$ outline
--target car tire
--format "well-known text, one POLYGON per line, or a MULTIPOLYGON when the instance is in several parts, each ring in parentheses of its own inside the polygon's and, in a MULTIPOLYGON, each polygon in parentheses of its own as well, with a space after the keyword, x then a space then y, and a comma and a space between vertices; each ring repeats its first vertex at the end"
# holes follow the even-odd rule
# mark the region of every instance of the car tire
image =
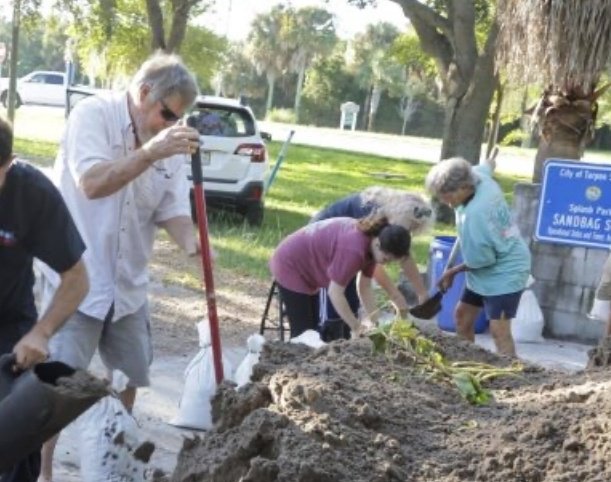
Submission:
MULTIPOLYGON (((8 109, 8 92, 9 91, 5 90, 0 93, 0 101, 4 107, 8 109)), ((20 97, 18 93, 17 92, 16 97, 15 108, 19 108, 22 104, 22 102, 20 97)))
POLYGON ((264 205, 261 203, 254 204, 250 204, 246 209, 244 214, 245 220, 250 226, 255 226, 257 227, 262 225, 264 214, 264 205))

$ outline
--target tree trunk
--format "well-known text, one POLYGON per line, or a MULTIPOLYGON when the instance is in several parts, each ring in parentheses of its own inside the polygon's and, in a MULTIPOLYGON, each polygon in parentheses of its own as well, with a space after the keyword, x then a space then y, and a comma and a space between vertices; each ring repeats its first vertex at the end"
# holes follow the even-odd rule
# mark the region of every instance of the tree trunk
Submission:
POLYGON ((181 46, 185 36, 189 14, 191 6, 187 0, 173 1, 173 15, 170 33, 167 44, 167 52, 179 52, 181 46))
POLYGON ((371 100, 372 91, 372 87, 367 90, 367 94, 363 107, 361 119, 362 127, 363 130, 366 130, 369 117, 369 112, 371 100))
POLYGON ((163 22, 163 14, 158 0, 146 0, 147 13, 151 32, 151 47, 152 51, 159 49, 166 50, 167 46, 166 46, 163 22))
POLYGON ((573 97, 572 101, 558 91, 553 94, 545 92, 540 100, 535 113, 540 133, 540 141, 535 160, 534 170, 532 179, 534 183, 541 183, 543 176, 544 163, 546 159, 555 158, 579 160, 583 155, 586 145, 593 137, 597 105, 595 101, 588 98, 577 98, 573 97))
POLYGON ((494 61, 492 52, 487 52, 478 58, 473 75, 466 89, 464 95, 455 95, 454 92, 460 92, 465 89, 460 87, 450 92, 446 105, 444 122, 443 139, 440 159, 446 159, 452 157, 459 156, 464 158, 473 164, 477 164, 480 158, 484 129, 495 86, 494 61))
POLYGON ((375 117, 379 104, 382 92, 382 90, 378 84, 374 84, 371 91, 369 112, 367 130, 370 131, 374 130, 375 117))
POLYGON ((269 113, 272 107, 273 98, 274 94, 275 79, 275 75, 269 74, 267 74, 268 87, 268 91, 266 105, 266 110, 265 115, 267 116, 269 113))
POLYGON ((294 103, 294 108, 295 120, 298 124, 299 119, 299 115, 301 95, 302 91, 306 68, 305 63, 300 66, 298 73, 298 78, 296 87, 296 91, 294 103))
POLYGON ((21 15, 21 0, 14 0, 12 24, 12 36, 11 40, 9 72, 8 99, 7 97, 8 105, 7 116, 12 125, 14 124, 15 110, 17 98, 16 90, 17 70, 21 15))
POLYGON ((496 102, 495 109, 493 113, 491 126, 490 130, 488 134, 488 139, 486 151, 486 159, 490 158, 490 156, 494 147, 498 141, 498 137, 500 122, 500 114, 503 100, 504 86, 500 82, 497 75, 496 84, 496 102))

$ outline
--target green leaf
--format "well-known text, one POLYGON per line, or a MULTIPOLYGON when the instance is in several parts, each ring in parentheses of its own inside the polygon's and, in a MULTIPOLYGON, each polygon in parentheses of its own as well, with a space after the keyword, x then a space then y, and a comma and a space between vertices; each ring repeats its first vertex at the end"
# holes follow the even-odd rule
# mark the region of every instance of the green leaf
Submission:
POLYGON ((488 390, 484 389, 478 381, 474 377, 469 374, 461 371, 453 376, 453 380, 462 396, 470 403, 476 405, 483 405, 488 403, 492 399, 492 395, 488 390))

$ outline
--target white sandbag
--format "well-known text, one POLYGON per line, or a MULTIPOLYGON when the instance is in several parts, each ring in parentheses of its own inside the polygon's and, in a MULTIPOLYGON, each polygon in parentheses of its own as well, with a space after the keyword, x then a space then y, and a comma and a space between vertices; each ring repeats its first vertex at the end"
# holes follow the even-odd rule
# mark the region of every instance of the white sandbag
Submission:
POLYGON ((307 330, 300 335, 289 340, 290 343, 298 344, 299 343, 304 344, 313 348, 318 348, 327 344, 320 338, 320 332, 313 330, 307 330))
POLYGON ((248 352, 236 370, 234 378, 238 388, 245 385, 250 382, 253 368, 259 361, 261 351, 265 342, 265 338, 259 334, 253 334, 247 338, 247 344, 248 352))
POLYGON ((591 309, 589 313, 588 312, 588 317, 592 319, 599 320, 607 322, 609 320, 609 316, 611 312, 611 301, 607 300, 602 300, 594 298, 593 304, 591 309))
MULTIPOLYGON (((214 361, 208 322, 204 320, 197 324, 201 349, 191 361, 185 370, 184 376, 185 380, 183 391, 179 405, 179 412, 169 423, 176 426, 201 430, 208 430, 213 427, 211 409, 211 400, 215 393, 217 388, 214 365, 214 361)), ((222 355, 223 372, 226 380, 232 380, 232 366, 226 356, 222 355)))
MULTIPOLYGON (((79 438, 80 466, 82 482, 143 482, 152 478, 151 470, 147 468, 148 456, 146 462, 140 458, 137 451, 141 445, 139 428, 133 416, 129 414, 119 399, 113 396, 107 396, 99 401, 75 421, 74 425, 79 438)), ((127 386, 127 378, 121 371, 114 371, 112 388, 117 392, 123 391, 127 386)))
MULTIPOLYGON (((531 289, 526 289, 522 294, 516 315, 511 324, 511 330, 514 341, 519 342, 532 342, 534 343, 543 341, 542 333, 544 326, 544 319, 543 314, 535 294, 531 289)), ((534 279, 530 276, 528 286, 532 286, 534 279)))

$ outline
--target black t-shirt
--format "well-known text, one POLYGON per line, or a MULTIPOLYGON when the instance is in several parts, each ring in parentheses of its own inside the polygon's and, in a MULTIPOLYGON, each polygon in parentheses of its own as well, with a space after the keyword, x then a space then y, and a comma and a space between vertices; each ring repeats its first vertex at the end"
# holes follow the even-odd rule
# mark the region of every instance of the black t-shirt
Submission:
POLYGON ((18 337, 10 341, 15 343, 20 335, 28 331, 37 318, 33 293, 33 256, 41 260, 59 273, 65 272, 76 264, 85 250, 85 245, 58 190, 44 174, 30 165, 22 162, 14 162, 8 171, 4 185, 0 189, 0 329, 4 334, 0 343, 6 345, 9 338, 18 337))

